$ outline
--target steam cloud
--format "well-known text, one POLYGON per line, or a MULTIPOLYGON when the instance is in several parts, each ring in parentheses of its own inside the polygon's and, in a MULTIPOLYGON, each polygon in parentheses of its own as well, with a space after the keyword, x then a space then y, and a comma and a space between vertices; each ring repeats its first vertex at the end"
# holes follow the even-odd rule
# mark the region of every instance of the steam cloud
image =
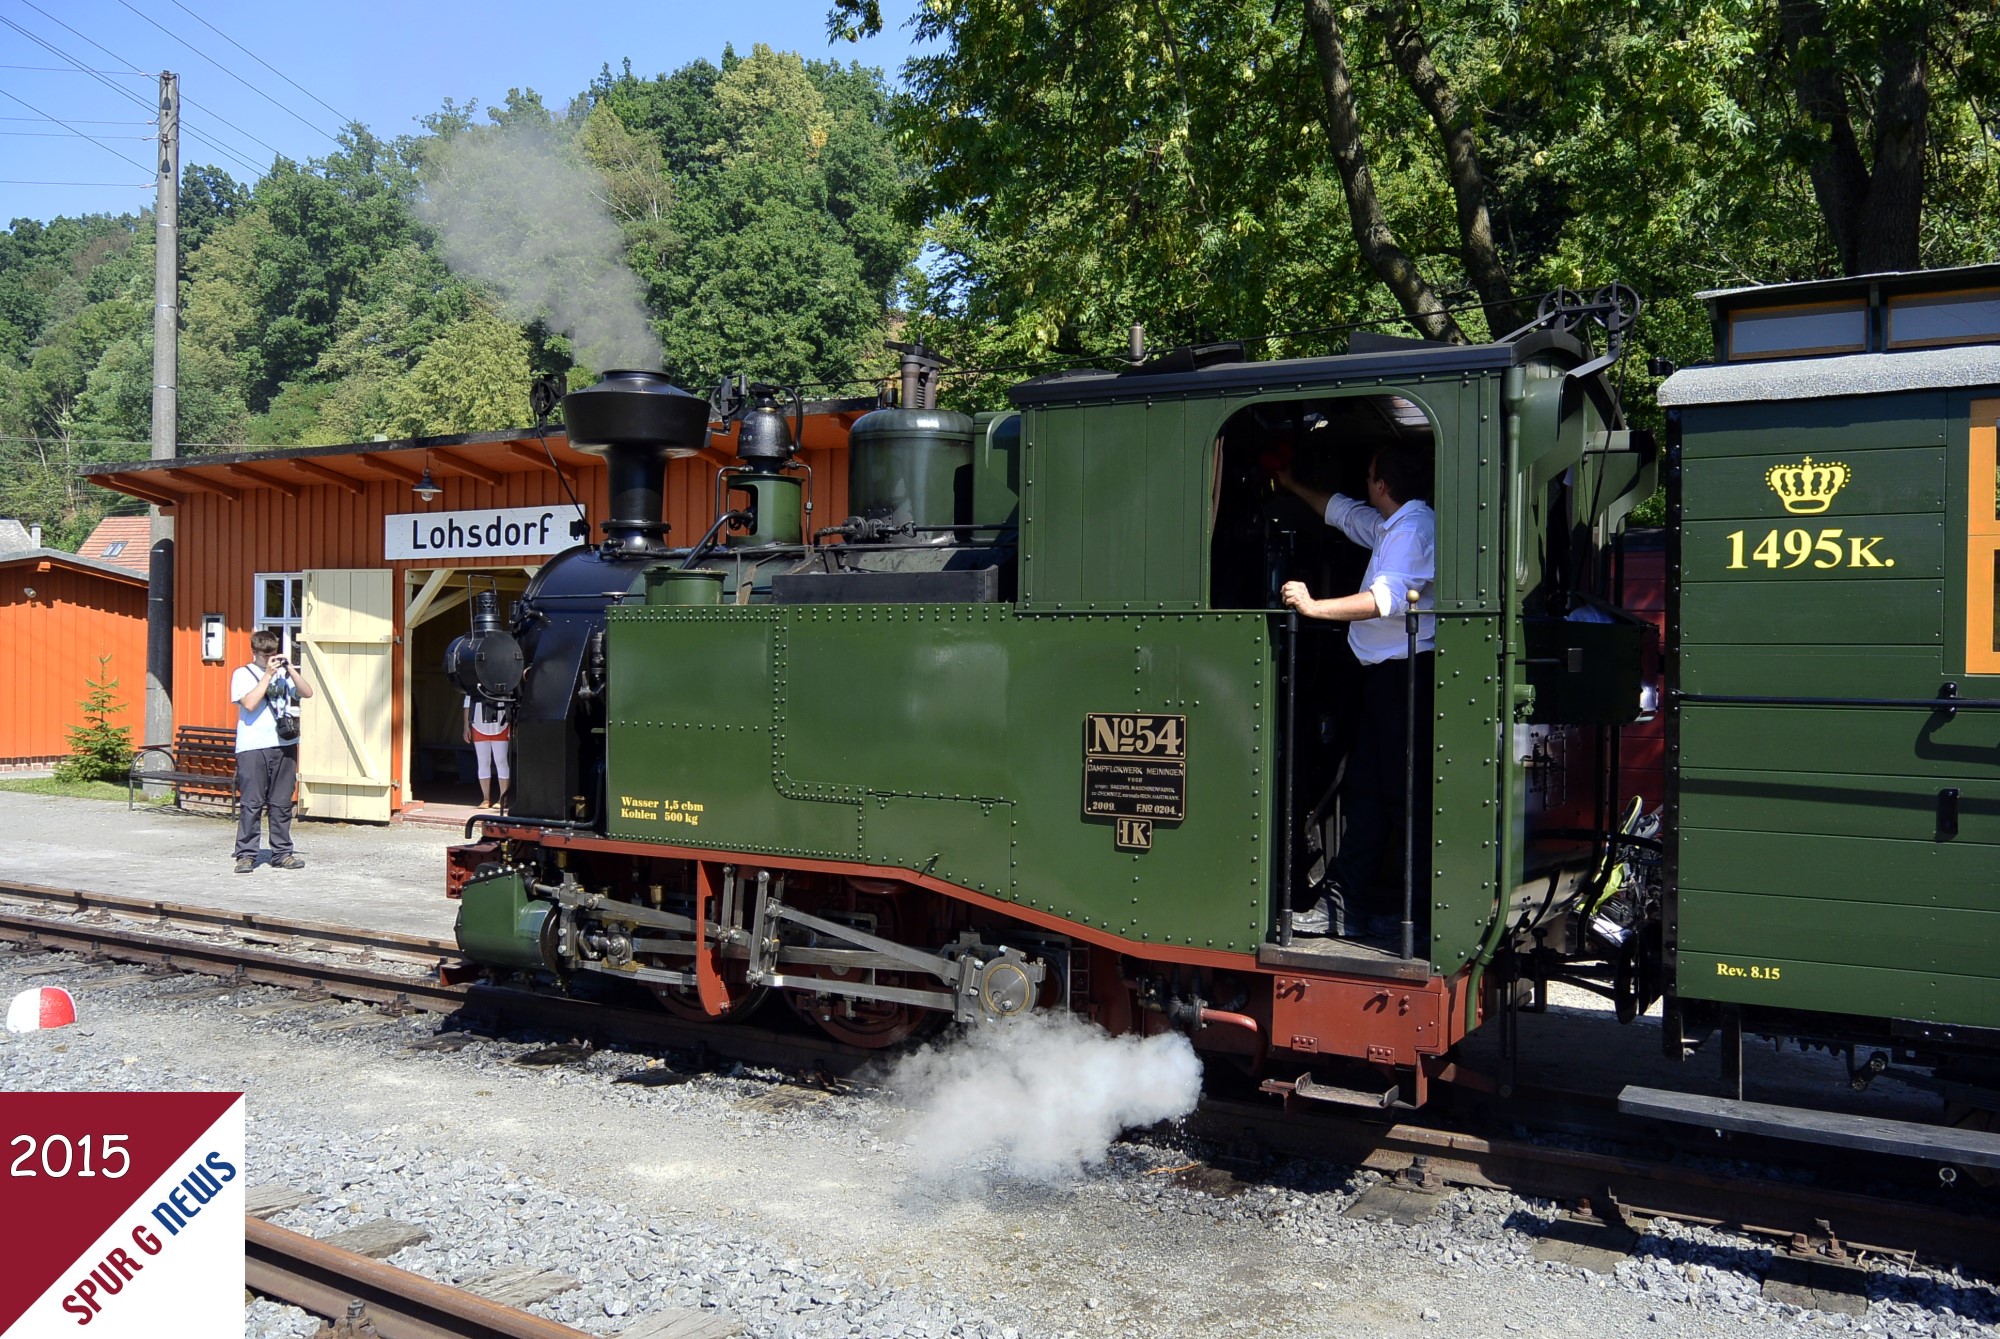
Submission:
POLYGON ((899 1063, 886 1082, 916 1110, 900 1136, 914 1148, 918 1171, 931 1176, 980 1168, 1046 1184, 1070 1180, 1105 1159, 1111 1142, 1126 1129, 1184 1116, 1193 1110, 1199 1096, 1201 1065, 1187 1039, 1178 1033, 1114 1038, 1093 1024, 1066 1014, 1035 1014, 1003 1024, 977 1027, 948 1041, 923 1049, 899 1063))
POLYGON ((419 216, 439 232, 446 262, 454 271, 484 280, 498 291, 510 317, 523 322, 540 317, 573 340, 578 361, 600 371, 612 368, 658 369, 663 354, 648 320, 639 281, 624 262, 624 239, 605 206, 606 185, 592 169, 569 158, 546 128, 518 125, 463 131, 439 148, 427 193, 417 204, 419 216))

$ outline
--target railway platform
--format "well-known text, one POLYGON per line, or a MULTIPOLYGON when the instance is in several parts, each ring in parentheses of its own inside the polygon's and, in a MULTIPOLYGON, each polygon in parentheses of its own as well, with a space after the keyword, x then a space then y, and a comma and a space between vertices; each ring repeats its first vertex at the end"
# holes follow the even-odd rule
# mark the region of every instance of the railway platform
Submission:
POLYGON ((232 871, 234 820, 152 806, 129 811, 124 803, 0 792, 0 879, 363 928, 451 939, 457 906, 442 895, 445 847, 461 839, 456 828, 397 824, 382 826, 299 821, 293 827, 294 848, 306 863, 302 870, 276 870, 261 861, 254 873, 239 876, 232 871))

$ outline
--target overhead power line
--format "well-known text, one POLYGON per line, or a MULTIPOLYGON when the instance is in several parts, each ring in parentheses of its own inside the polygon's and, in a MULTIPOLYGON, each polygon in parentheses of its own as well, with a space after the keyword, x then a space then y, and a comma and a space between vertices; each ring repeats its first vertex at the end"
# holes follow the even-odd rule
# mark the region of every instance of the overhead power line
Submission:
MULTIPOLYGON (((79 118, 70 118, 74 124, 89 125, 132 126, 155 124, 151 121, 129 121, 91 120, 79 118)), ((23 122, 33 122, 45 120, 47 118, 0 115, 0 122, 18 121, 23 122)))
POLYGON ((132 74, 138 72, 130 70, 105 71, 94 68, 57 46, 9 18, 0 15, 0 23, 14 30, 59 58, 68 62, 76 71, 86 74, 111 91, 143 108, 152 110, 152 104, 129 89, 111 82, 109 76, 113 74, 132 74))
MULTIPOLYGON (((138 72, 136 64, 126 60, 102 45, 42 8, 31 0, 20 0, 24 5, 95 48, 116 62, 127 67, 127 72, 138 72)), ((74 59, 64 55, 65 59, 74 59)))
POLYGON ((124 70, 102 70, 80 65, 57 67, 47 67, 13 64, 0 64, 0 69, 23 71, 69 73, 82 73, 94 76, 119 75, 134 77, 153 77, 145 72, 124 70))
MULTIPOLYGON (((263 169, 246 154, 210 135, 206 135, 187 127, 183 121, 183 132, 234 161, 254 176, 262 173, 263 169)), ((102 53, 118 64, 130 67, 134 64, 29 0, 20 0, 24 5, 102 53)), ((100 73, 52 43, 9 19, 0 15, 0 22, 20 33, 81 71, 96 76, 100 73)), ((150 112, 156 110, 153 103, 99 76, 98 82, 150 112)), ((229 124, 225 119, 217 116, 217 120, 229 124)), ((248 138, 257 138, 239 130, 248 138)))
POLYGON ((148 172, 152 170, 145 164, 137 161, 92 135, 56 117, 45 112, 8 91, 0 88, 0 96, 4 96, 51 121, 68 129, 73 133, 97 145, 142 172, 148 172))
POLYGON ((96 187, 142 189, 152 189, 156 183, 150 181, 137 183, 89 182, 0 179, 0 184, 23 186, 64 187, 96 187))
POLYGON ((315 124, 240 75, 232 69, 134 6, 127 0, 118 0, 122 6, 232 78, 299 121, 318 134, 339 145, 340 141, 336 135, 315 124))
POLYGON ((289 157, 284 152, 271 145, 210 109, 188 97, 183 92, 182 101, 234 130, 246 138, 270 151, 275 157, 289 157))
POLYGON ((341 112, 242 45, 179 0, 173 0, 176 6, 244 53, 337 117, 343 126, 354 124, 354 119, 341 112))
MULTIPOLYGON (((43 137, 60 138, 64 137, 55 132, 0 130, 0 135, 15 137, 43 137)), ((145 142, 153 140, 155 136, 102 136, 107 140, 135 141, 145 142)), ((30 118, 19 118, 25 120, 30 118)))

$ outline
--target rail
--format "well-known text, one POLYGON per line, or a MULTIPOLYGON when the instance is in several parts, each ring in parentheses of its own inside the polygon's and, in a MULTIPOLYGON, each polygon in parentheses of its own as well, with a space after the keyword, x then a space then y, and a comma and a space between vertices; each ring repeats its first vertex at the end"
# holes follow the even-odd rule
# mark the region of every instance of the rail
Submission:
POLYGON ((584 1339, 584 1332, 251 1217, 245 1217, 245 1285, 254 1291, 336 1321, 357 1314, 350 1309, 357 1302, 381 1339, 584 1339))
POLYGON ((139 921, 151 921, 160 927, 179 926, 224 929, 243 934, 309 939, 345 947, 356 947, 382 954, 427 958, 458 955, 455 943, 430 937, 362 929, 352 926, 163 901, 124 895, 0 880, 0 898, 72 914, 102 913, 139 921))

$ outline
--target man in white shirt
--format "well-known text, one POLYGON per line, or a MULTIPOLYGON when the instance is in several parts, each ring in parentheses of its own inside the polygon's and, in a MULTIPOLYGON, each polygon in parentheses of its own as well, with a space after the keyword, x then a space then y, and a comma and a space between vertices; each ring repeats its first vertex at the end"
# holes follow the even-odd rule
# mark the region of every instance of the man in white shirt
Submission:
MULTIPOLYGON (((1390 843, 1400 852, 1405 825, 1405 789, 1411 760, 1406 757, 1409 686, 1408 599, 1416 591, 1418 611, 1434 608, 1436 515, 1420 497, 1425 490, 1426 463, 1410 451, 1385 447, 1370 460, 1366 501, 1320 491, 1281 471, 1278 480, 1351 540, 1372 552, 1358 593, 1316 599, 1302 581, 1287 581, 1279 592, 1283 603, 1306 617, 1349 623, 1348 644, 1362 667, 1362 697, 1356 742, 1348 758, 1342 785, 1343 831, 1332 869, 1333 888, 1308 911, 1291 913, 1295 934, 1347 934, 1346 918, 1370 892, 1390 843)), ((1418 632, 1417 758, 1428 757, 1433 714, 1435 617, 1420 613, 1418 632)), ((1420 820, 1416 846, 1420 863, 1428 849, 1427 825, 1420 820)), ((1429 806, 1419 803, 1420 819, 1429 806)))
POLYGON ((236 749, 239 796, 239 823, 234 850, 236 873, 250 873, 255 869, 262 820, 267 813, 273 868, 291 870, 305 867, 293 850, 290 835, 293 794, 297 777, 298 702, 315 694, 313 688, 283 654, 281 635, 271 629, 258 629, 251 637, 252 661, 233 672, 229 694, 237 710, 236 749))

